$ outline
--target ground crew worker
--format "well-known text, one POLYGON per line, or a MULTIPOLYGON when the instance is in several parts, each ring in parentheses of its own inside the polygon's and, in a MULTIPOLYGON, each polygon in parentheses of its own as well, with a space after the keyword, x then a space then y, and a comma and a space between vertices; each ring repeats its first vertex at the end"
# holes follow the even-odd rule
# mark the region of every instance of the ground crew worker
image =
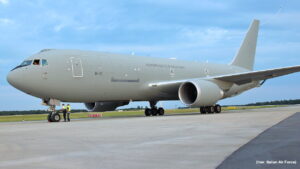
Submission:
POLYGON ((64 121, 65 123, 66 121, 67 107, 67 105, 66 107, 63 103, 62 105, 62 109, 64 121))
POLYGON ((71 108, 70 104, 67 104, 66 108, 67 116, 67 120, 70 121, 70 118, 71 108))

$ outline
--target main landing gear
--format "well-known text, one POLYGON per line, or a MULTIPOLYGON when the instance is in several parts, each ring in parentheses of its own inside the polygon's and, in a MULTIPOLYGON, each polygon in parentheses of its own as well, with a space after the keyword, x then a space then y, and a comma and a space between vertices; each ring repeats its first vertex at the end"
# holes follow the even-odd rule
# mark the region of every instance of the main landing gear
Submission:
POLYGON ((200 112, 201 114, 205 114, 208 113, 206 114, 217 113, 221 113, 221 109, 222 110, 220 105, 216 104, 218 105, 212 106, 210 106, 200 107, 200 112))
POLYGON ((157 108, 156 103, 157 105, 157 101, 150 101, 150 107, 151 107, 150 109, 148 108, 145 109, 145 115, 148 116, 152 116, 150 115, 154 116, 158 116, 156 115, 163 116, 164 114, 164 109, 161 107, 157 108))

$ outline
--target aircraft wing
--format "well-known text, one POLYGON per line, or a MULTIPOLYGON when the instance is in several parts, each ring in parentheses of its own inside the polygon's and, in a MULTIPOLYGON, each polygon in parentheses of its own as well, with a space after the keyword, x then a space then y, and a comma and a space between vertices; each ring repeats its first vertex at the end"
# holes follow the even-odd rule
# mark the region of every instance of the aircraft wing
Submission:
POLYGON ((286 75, 292 73, 299 72, 300 70, 300 66, 295 66, 291 67, 288 67, 272 69, 259 71, 253 71, 240 73, 234 74, 224 75, 213 77, 211 78, 223 81, 235 83, 239 85, 240 85, 254 81, 264 80, 280 76, 286 75))
MULTIPOLYGON (((292 73, 299 72, 300 70, 300 65, 298 66, 287 67, 258 71, 252 71, 233 74, 230 74, 215 76, 201 78, 201 77, 195 79, 213 80, 211 79, 213 79, 234 83, 240 85, 248 83, 255 81, 264 80, 276 77, 286 75, 292 73)), ((161 82, 151 83, 150 82, 149 87, 158 87, 162 90, 169 93, 170 92, 174 92, 178 90, 179 86, 183 83, 194 79, 185 79, 183 80, 167 81, 161 82)))

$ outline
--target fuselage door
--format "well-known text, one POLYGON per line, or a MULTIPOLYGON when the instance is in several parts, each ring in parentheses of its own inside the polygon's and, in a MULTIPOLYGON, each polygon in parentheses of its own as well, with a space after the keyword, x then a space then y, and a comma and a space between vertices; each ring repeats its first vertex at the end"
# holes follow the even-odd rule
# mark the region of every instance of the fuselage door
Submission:
POLYGON ((83 77, 83 69, 81 59, 77 57, 70 57, 71 63, 72 73, 73 77, 83 77))

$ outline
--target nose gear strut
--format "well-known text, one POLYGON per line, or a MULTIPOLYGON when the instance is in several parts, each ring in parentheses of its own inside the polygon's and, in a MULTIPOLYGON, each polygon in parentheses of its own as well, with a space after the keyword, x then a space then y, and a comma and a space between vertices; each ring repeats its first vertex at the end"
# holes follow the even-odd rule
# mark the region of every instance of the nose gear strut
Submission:
POLYGON ((42 104, 46 106, 49 106, 49 109, 48 109, 50 112, 47 117, 48 122, 59 122, 61 118, 60 114, 56 111, 56 106, 59 106, 60 105, 60 101, 55 99, 46 99, 48 100, 43 100, 43 103, 42 104))

